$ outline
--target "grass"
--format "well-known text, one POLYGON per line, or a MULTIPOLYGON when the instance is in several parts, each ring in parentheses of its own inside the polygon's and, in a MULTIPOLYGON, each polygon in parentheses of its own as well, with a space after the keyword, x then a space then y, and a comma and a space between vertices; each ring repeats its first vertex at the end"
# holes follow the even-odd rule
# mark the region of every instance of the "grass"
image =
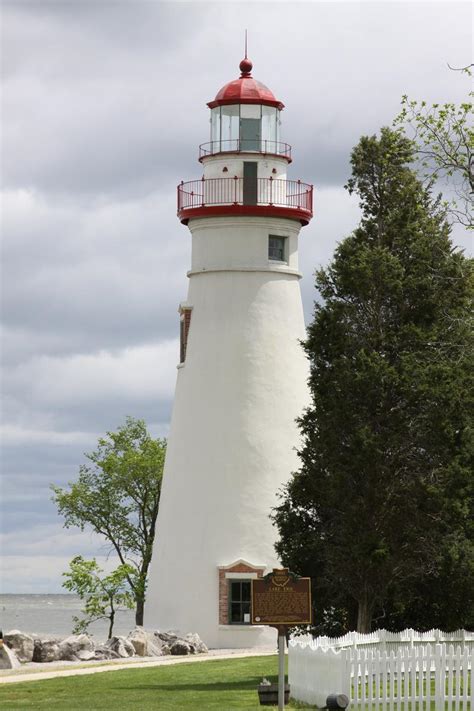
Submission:
MULTIPOLYGON (((230 660, 213 660, 204 662, 149 668, 141 668, 79 676, 6 684, 0 687, 0 708, 4 711, 32 709, 39 711, 45 709, 57 711, 123 711, 183 711, 192 709, 206 711, 255 711, 263 709, 258 703, 257 686, 264 676, 276 683, 277 656, 264 656, 230 660)), ((287 708, 313 709, 317 708, 291 702, 287 708)))

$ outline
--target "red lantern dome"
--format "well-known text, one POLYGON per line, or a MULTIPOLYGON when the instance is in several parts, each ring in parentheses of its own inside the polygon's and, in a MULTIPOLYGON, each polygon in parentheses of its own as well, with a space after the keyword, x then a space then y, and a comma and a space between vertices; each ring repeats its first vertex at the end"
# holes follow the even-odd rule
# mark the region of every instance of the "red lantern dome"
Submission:
POLYGON ((254 79, 251 74, 252 67, 252 63, 249 59, 245 58, 240 63, 241 76, 223 86, 217 94, 214 100, 207 104, 210 109, 214 108, 218 106, 233 104, 261 104, 274 107, 280 110, 284 108, 284 104, 276 98, 270 89, 260 82, 254 79))

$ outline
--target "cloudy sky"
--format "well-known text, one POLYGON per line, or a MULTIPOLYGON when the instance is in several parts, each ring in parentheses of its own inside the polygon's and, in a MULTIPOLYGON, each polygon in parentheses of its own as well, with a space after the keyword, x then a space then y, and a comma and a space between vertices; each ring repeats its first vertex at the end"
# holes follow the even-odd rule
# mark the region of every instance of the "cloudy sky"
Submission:
MULTIPOLYGON (((281 137, 293 145, 291 177, 315 183, 315 219, 302 233, 300 254, 305 312, 309 320, 315 295, 312 274, 317 266, 327 262, 335 246, 358 222, 358 204, 344 192, 350 150, 361 134, 374 133, 397 114, 402 94, 431 101, 458 101, 466 97, 466 79, 445 65, 461 66, 470 62, 470 5, 453 2, 175 3, 123 0, 14 0, 2 2, 2 277, 3 422, 2 471, 2 592, 61 592, 61 574, 74 554, 104 555, 100 539, 64 528, 50 499, 49 484, 63 485, 75 477, 84 452, 92 450, 99 436, 123 423, 126 415, 144 418, 155 435, 167 435, 178 359, 178 302, 186 297, 190 249, 189 233, 175 218, 175 185, 202 175, 196 156, 198 144, 208 140, 208 102, 223 84, 238 76, 245 26, 249 32, 249 55, 254 63, 254 76, 267 84, 285 104, 281 137)), ((462 229, 455 230, 455 242, 467 248, 468 240, 462 229)))

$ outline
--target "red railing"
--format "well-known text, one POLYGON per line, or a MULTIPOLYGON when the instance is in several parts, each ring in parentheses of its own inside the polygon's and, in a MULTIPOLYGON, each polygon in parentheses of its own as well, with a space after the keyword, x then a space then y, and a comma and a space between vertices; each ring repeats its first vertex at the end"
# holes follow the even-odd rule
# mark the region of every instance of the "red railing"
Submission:
POLYGON ((304 211, 312 215, 312 196, 313 186, 298 181, 268 178, 259 178, 255 181, 246 181, 242 178, 236 177, 232 178, 211 178, 192 181, 178 185, 178 213, 191 209, 225 205, 242 205, 271 206, 296 209, 304 211))
POLYGON ((234 139, 232 140, 213 141, 199 145, 199 159, 204 157, 224 152, 238 153, 243 152, 255 152, 286 157, 291 162, 291 147, 288 143, 274 141, 263 139, 256 140, 244 139, 234 139))

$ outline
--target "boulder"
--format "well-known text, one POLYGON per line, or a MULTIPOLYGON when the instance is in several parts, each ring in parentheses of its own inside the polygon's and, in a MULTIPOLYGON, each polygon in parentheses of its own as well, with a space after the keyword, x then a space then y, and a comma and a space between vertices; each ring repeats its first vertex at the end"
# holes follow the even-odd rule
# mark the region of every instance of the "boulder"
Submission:
POLYGON ((109 648, 103 645, 101 645, 95 649, 93 657, 94 660, 98 660, 102 661, 104 660, 119 659, 120 655, 116 652, 109 648))
POLYGON ((59 659, 68 661, 86 660, 94 657, 95 645, 94 641, 87 634, 80 634, 78 635, 72 635, 61 641, 59 645, 59 659))
POLYGON ((138 626, 131 632, 130 632, 127 638, 133 646, 137 656, 148 656, 148 636, 146 632, 142 627, 138 626))
POLYGON ((5 633, 3 637, 5 643, 15 654, 18 660, 23 663, 29 662, 33 661, 34 641, 33 637, 18 630, 12 630, 12 631, 5 633))
POLYGON ((170 655, 188 655, 192 653, 191 646, 189 643, 182 639, 177 639, 169 644, 170 655))
POLYGON ((125 637, 121 636, 115 636, 105 642, 105 646, 118 654, 118 656, 124 658, 134 656, 136 650, 130 640, 125 637))
POLYGON ((208 649, 204 642, 201 639, 197 633, 189 633, 183 638, 190 646, 192 651, 190 652, 195 654, 208 653, 208 649))
POLYGON ((38 638, 34 640, 33 662, 51 662, 59 660, 59 646, 62 639, 54 638, 44 639, 38 638))
POLYGON ((178 635, 174 633, 170 632, 164 632, 156 631, 155 630, 154 635, 163 642, 168 644, 178 639, 178 635))
POLYGON ((0 644, 0 669, 14 669, 20 667, 20 662, 17 657, 13 650, 4 644, 0 644))
MULTIPOLYGON (((155 633, 147 632, 147 648, 148 656, 158 657, 159 656, 163 656, 166 652, 165 653, 166 646, 162 640, 155 633)), ((169 647, 168 652, 169 654, 169 647)))

